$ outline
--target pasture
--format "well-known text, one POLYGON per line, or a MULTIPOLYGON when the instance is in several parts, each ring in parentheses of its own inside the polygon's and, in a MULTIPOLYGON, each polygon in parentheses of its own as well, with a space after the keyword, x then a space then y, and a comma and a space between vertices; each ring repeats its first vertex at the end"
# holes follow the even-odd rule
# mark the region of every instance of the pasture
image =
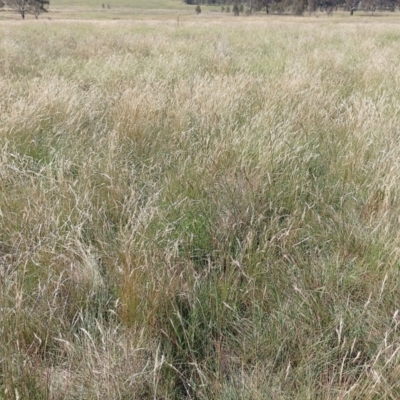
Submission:
POLYGON ((208 13, 184 15, 177 24, 178 1, 167 1, 159 13, 144 9, 130 20, 65 20, 58 16, 23 22, 7 17, 0 26, 0 399, 399 399, 400 199, 400 68, 400 26, 396 15, 390 18, 333 16, 236 18, 208 13))

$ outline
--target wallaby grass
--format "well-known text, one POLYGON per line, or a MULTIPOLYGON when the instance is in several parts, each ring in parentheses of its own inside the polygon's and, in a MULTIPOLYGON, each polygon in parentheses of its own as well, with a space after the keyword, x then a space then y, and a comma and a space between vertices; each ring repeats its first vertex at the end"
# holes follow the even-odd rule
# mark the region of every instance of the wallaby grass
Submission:
POLYGON ((0 63, 0 397, 7 399, 181 398, 214 399, 316 398, 327 399, 395 399, 399 397, 399 239, 399 115, 398 25, 371 20, 364 24, 271 19, 271 24, 245 20, 223 26, 192 23, 190 27, 147 24, 35 23, 1 25, 0 63))

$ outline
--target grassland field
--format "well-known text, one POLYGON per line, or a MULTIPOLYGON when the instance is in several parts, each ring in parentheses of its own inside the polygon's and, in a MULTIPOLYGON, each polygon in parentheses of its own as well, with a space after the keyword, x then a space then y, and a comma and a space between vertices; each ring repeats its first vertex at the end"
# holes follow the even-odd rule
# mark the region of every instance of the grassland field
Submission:
MULTIPOLYGON (((50 3, 49 12, 42 14, 40 18, 50 20, 103 20, 168 20, 172 19, 176 20, 179 15, 181 21, 187 19, 191 20, 195 14, 195 6, 186 4, 181 0, 111 0, 107 1, 99 0, 52 0, 50 3)), ((221 12, 221 5, 201 5, 202 11, 201 15, 197 16, 197 20, 205 20, 203 19, 226 21, 234 18, 232 13, 221 12)), ((359 11, 352 17, 352 21, 367 18, 384 18, 397 21, 400 18, 397 12, 369 12, 359 11)), ((0 8, 0 20, 16 20, 20 19, 20 15, 6 8, 0 8)), ((339 9, 332 14, 334 19, 342 19, 349 16, 347 11, 339 9)), ((247 19, 261 18, 265 24, 269 21, 268 17, 264 12, 260 12, 247 19)), ((305 15, 323 19, 327 18, 326 12, 318 11, 310 15, 306 11, 305 15)), ((27 18, 35 18, 28 15, 27 18)), ((246 18, 242 14, 241 19, 246 18)), ((289 15, 284 18, 291 18, 289 15)))
MULTIPOLYGON (((41 18, 50 20, 71 19, 105 20, 120 19, 149 19, 154 18, 158 19, 163 18, 176 18, 179 14, 182 17, 195 14, 194 5, 187 5, 180 0, 137 0, 133 1, 125 0, 108 1, 94 0, 83 1, 81 0, 73 0, 69 1, 61 0, 56 0, 50 2, 49 13, 42 14, 41 18)), ((11 12, 6 8, 0 10, 0 20, 20 19, 19 15, 11 12)), ((212 14, 220 13, 221 7, 203 5, 203 15, 212 14)), ((32 15, 26 18, 34 18, 32 15)))
POLYGON ((400 399, 400 160, 400 22, 396 13, 383 17, 337 15, 232 17, 206 9, 199 17, 178 1, 137 2, 133 8, 122 2, 103 13, 98 3, 67 3, 59 0, 50 15, 23 21, 8 13, 0 12, 0 399, 324 399, 400 399))

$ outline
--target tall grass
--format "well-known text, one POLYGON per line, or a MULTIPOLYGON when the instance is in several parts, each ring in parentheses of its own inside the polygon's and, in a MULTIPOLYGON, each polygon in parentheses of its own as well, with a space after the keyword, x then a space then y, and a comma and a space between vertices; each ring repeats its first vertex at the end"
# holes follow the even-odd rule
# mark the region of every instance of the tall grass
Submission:
POLYGON ((365 23, 320 22, 316 20, 270 20, 243 20, 234 24, 192 23, 181 27, 153 23, 49 23, 3 24, 0 28, 0 336, 0 397, 7 399, 126 399, 130 398, 261 399, 310 398, 333 399, 395 399, 399 397, 399 227, 399 107, 399 25, 369 20, 365 23))

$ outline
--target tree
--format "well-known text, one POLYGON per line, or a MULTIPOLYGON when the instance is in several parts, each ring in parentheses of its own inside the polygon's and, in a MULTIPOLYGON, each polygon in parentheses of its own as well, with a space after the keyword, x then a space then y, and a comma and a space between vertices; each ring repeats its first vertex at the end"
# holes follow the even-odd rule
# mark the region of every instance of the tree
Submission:
POLYGON ((195 9, 197 15, 199 15, 201 13, 201 9, 200 5, 197 5, 195 9))
MULTIPOLYGON (((239 7, 239 14, 244 12, 247 14, 257 13, 261 12, 282 14, 285 13, 292 13, 297 15, 301 15, 306 11, 312 13, 318 10, 325 12, 330 15, 340 7, 344 10, 348 10, 352 15, 357 10, 361 10, 369 12, 378 11, 394 11, 400 4, 400 0, 182 0, 185 4, 198 5, 208 4, 209 5, 219 5, 222 12, 230 13, 232 10, 237 16, 237 9, 235 5, 239 7)), ((7 0, 0 0, 0 1, 9 1, 7 0)))
POLYGON ((21 15, 22 19, 25 19, 26 14, 32 14, 35 16, 36 20, 42 12, 48 12, 49 0, 4 0, 6 5, 21 15))
POLYGON ((38 19, 39 15, 44 12, 48 12, 49 1, 47 0, 34 0, 33 3, 33 13, 36 19, 38 19))
POLYGON ((293 5, 293 10, 294 14, 299 16, 303 15, 304 9, 304 1, 302 0, 297 0, 299 1, 295 1, 293 5))

